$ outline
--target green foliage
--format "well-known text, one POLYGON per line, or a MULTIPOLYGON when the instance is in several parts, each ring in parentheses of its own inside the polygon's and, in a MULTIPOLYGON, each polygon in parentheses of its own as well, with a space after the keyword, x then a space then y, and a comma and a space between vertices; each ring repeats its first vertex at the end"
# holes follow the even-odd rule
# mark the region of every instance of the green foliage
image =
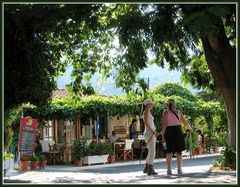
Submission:
POLYGON ((187 135, 185 138, 185 142, 186 150, 189 151, 190 151, 190 147, 191 149, 195 149, 197 146, 198 135, 199 134, 195 133, 190 134, 192 135, 188 134, 187 135))
POLYGON ((107 141, 103 143, 96 143, 92 144, 94 143, 89 144, 88 148, 87 149, 86 154, 87 156, 100 155, 112 154, 112 146, 110 142, 107 141))
POLYGON ((229 147, 226 147, 223 151, 223 158, 222 165, 225 167, 230 167, 232 169, 236 169, 236 152, 233 148, 229 147))
POLYGON ((87 139, 83 138, 78 139, 80 140, 76 140, 73 142, 72 153, 75 160, 79 160, 83 158, 86 154, 87 150, 87 139))
POLYGON ((8 150, 8 149, 10 146, 12 142, 13 136, 13 132, 11 126, 6 126, 4 129, 4 150, 8 150))
MULTIPOLYGON (((120 96, 104 97, 97 95, 89 97, 82 97, 66 98, 55 100, 51 103, 51 105, 45 108, 34 107, 26 108, 24 109, 25 115, 29 115, 38 119, 48 119, 57 118, 59 119, 71 117, 75 114, 80 114, 81 118, 81 124, 86 125, 89 123, 89 119, 90 117, 94 118, 98 115, 107 116, 124 115, 128 114, 131 115, 140 115, 143 100, 147 98, 151 98, 155 103, 152 113, 154 117, 154 122, 158 130, 161 128, 160 123, 161 118, 164 107, 164 103, 167 99, 172 98, 176 100, 177 109, 181 110, 187 120, 194 126, 199 126, 204 120, 204 129, 198 127, 205 132, 206 128, 212 132, 213 125, 209 122, 213 121, 213 116, 221 116, 224 111, 223 106, 216 102, 205 102, 196 98, 192 95, 190 95, 190 92, 183 89, 176 84, 165 83, 167 84, 163 84, 164 90, 161 86, 157 86, 162 89, 162 92, 178 94, 182 96, 179 96, 168 94, 172 96, 165 96, 161 95, 154 90, 149 90, 145 96, 138 96, 133 93, 129 95, 118 97, 120 96), (170 85, 169 87, 165 88, 164 85, 170 85), (173 92, 166 92, 169 90, 173 90, 173 92)), ((218 124, 222 127, 221 123, 219 121, 218 124)))
POLYGON ((15 156, 13 155, 15 154, 9 153, 4 153, 4 160, 14 159, 15 156))
POLYGON ((29 161, 29 158, 27 157, 22 157, 21 156, 20 161, 29 161))
POLYGON ((201 116, 197 117, 194 121, 194 128, 197 130, 202 130, 200 131, 204 134, 206 134, 209 128, 209 125, 206 120, 204 116, 201 116))
POLYGON ((18 152, 17 151, 17 146, 19 134, 19 129, 20 119, 22 115, 22 107, 17 107, 7 110, 5 110, 4 119, 4 150, 12 149, 10 151, 14 153, 18 152))
MULTIPOLYGON (((96 20, 96 11, 101 5, 80 4, 76 5, 44 4, 5 4, 4 7, 4 42, 4 48, 6 49, 4 55, 4 82, 6 86, 4 90, 5 108, 11 108, 19 104, 31 102, 36 105, 42 105, 46 104, 51 95, 52 91, 56 88, 55 77, 65 71, 66 66, 72 59, 61 60, 61 57, 69 55, 75 58, 74 63, 85 62, 81 58, 76 58, 73 51, 82 48, 86 44, 86 40, 92 40, 92 43, 95 42, 90 36, 92 30, 96 31, 98 23, 96 20)), ((85 66, 92 67, 97 60, 96 56, 100 54, 96 52, 97 48, 91 58, 86 60, 85 66)), ((87 69, 80 67, 83 71, 87 69)))
POLYGON ((213 160, 213 166, 216 167, 220 167, 221 169, 225 169, 230 168, 234 170, 236 170, 236 151, 231 147, 227 147, 221 152, 223 155, 223 156, 216 158, 213 160))
POLYGON ((187 100, 192 101, 196 101, 196 99, 190 91, 186 88, 180 85, 178 84, 180 83, 165 82, 167 83, 164 83, 155 87, 154 90, 155 93, 168 97, 176 95, 174 96, 179 96, 187 100))
POLYGON ((35 155, 32 155, 29 160, 33 162, 34 161, 39 161, 39 157, 35 155))
POLYGON ((184 67, 182 73, 181 78, 184 83, 188 84, 190 83, 193 88, 209 90, 216 90, 216 86, 208 67, 207 63, 205 59, 205 55, 201 54, 195 54, 192 58, 191 63, 190 61, 189 66, 184 67))
POLYGON ((204 92, 199 92, 195 94, 196 97, 206 102, 214 102, 218 101, 222 103, 223 103, 223 99, 219 92, 215 91, 202 91, 204 92))
POLYGON ((46 160, 46 156, 44 155, 40 155, 42 154, 38 155, 39 161, 45 161, 46 160))
POLYGON ((14 138, 14 137, 18 137, 19 129, 19 125, 20 121, 19 121, 22 114, 22 108, 20 107, 16 107, 5 111, 4 116, 4 150, 8 150, 11 144, 15 144, 16 140, 17 141, 19 140, 14 138))

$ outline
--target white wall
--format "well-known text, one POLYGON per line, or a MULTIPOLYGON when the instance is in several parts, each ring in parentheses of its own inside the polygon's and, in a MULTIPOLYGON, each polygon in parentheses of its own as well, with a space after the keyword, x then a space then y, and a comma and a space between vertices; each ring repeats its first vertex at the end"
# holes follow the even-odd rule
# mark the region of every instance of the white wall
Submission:
POLYGON ((127 115, 123 115, 125 116, 110 116, 107 118, 108 128, 108 132, 109 134, 107 135, 111 135, 111 134, 114 129, 114 127, 119 126, 125 127, 126 129, 126 133, 124 134, 119 134, 117 133, 119 137, 129 137, 129 127, 131 123, 132 119, 134 119, 134 118, 138 120, 137 126, 137 130, 140 131, 140 124, 138 116, 132 115, 133 116, 127 115))

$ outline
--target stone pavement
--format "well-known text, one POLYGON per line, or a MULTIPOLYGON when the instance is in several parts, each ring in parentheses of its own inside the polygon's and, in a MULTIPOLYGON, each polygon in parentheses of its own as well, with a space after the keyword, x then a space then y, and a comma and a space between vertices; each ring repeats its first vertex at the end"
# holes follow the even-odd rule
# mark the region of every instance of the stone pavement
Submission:
POLYGON ((33 184, 237 184, 236 171, 208 171, 212 165, 213 159, 220 155, 213 154, 209 155, 205 155, 196 157, 194 159, 184 158, 183 169, 183 175, 177 175, 177 169, 176 158, 173 162, 173 175, 170 176, 166 174, 166 164, 165 159, 155 159, 154 168, 159 174, 155 176, 149 176, 142 173, 144 162, 134 161, 118 162, 114 164, 107 164, 78 167, 71 165, 49 166, 44 170, 21 172, 14 170, 10 177, 4 177, 3 184, 7 184, 24 183, 24 185, 33 184))

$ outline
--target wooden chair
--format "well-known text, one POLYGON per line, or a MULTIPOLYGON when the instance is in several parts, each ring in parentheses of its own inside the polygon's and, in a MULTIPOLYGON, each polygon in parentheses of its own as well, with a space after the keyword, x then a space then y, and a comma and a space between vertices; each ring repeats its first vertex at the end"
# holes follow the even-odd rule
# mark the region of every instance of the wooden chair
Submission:
POLYGON ((131 158, 129 159, 133 160, 133 148, 132 146, 134 139, 125 139, 125 143, 123 147, 122 148, 118 148, 117 153, 117 158, 120 159, 123 157, 124 161, 128 158, 131 158), (119 158, 118 156, 119 154, 119 158))
POLYGON ((50 160, 52 164, 53 162, 54 166, 57 161, 58 164, 62 164, 63 162, 64 157, 64 153, 63 146, 55 144, 51 145, 49 145, 50 149, 50 160))
POLYGON ((63 161, 63 146, 60 147, 56 145, 54 140, 40 140, 40 142, 42 149, 42 153, 48 158, 48 162, 51 164, 55 164, 57 160, 57 163, 62 163, 63 161))

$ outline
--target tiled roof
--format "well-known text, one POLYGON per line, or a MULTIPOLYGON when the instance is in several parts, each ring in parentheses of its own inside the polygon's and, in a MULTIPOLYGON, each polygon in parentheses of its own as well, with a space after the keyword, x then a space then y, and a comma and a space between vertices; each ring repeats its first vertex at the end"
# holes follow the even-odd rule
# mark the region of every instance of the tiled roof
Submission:
MULTIPOLYGON (((53 91, 52 95, 52 99, 69 98, 70 96, 70 95, 68 91, 64 89, 58 89, 54 91, 53 91)), ((106 97, 111 97, 113 96, 102 95, 102 94, 99 96, 106 97)), ((91 97, 94 95, 90 95, 88 96, 83 96, 86 97, 91 97)))
POLYGON ((63 98, 70 97, 70 95, 67 90, 63 89, 58 89, 54 91, 53 90, 52 98, 54 99, 58 99, 63 98))

